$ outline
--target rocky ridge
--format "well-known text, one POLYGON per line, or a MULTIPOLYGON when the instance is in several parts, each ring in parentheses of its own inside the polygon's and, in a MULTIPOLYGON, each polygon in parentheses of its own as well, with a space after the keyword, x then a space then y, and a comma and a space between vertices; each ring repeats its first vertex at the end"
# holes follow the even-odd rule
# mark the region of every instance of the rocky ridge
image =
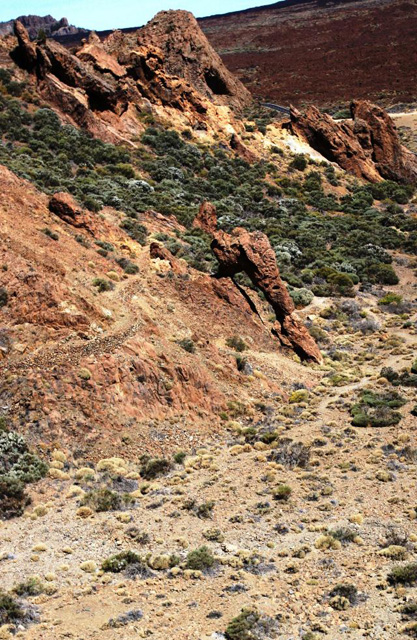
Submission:
POLYGON ((146 27, 131 35, 126 35, 119 31, 113 32, 102 44, 94 32, 89 39, 74 55, 52 39, 33 44, 23 24, 17 21, 15 27, 17 46, 12 54, 15 61, 35 77, 39 93, 73 122, 100 137, 113 141, 139 134, 144 129, 138 118, 138 113, 161 109, 161 113, 175 115, 176 119, 195 128, 219 128, 225 119, 227 124, 233 116, 221 117, 219 108, 241 109, 252 101, 249 92, 227 70, 204 36, 192 14, 185 12, 161 12, 146 27), (173 43, 181 32, 184 38, 175 49, 173 43))
MULTIPOLYGON (((35 15, 19 16, 16 20, 22 24, 27 29, 29 37, 33 40, 37 38, 41 30, 47 37, 54 36, 65 36, 79 34, 81 37, 89 32, 85 29, 81 29, 69 24, 68 20, 64 17, 57 21, 53 16, 49 15, 43 17, 35 15)), ((6 22, 0 22, 0 37, 11 34, 13 34, 15 20, 10 20, 6 22)))

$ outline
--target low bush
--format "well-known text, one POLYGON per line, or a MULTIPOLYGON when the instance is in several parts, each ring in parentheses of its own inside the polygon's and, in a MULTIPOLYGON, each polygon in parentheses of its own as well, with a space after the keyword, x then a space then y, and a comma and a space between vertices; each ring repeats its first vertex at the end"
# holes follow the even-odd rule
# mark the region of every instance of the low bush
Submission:
POLYGON ((394 410, 405 404, 406 400, 396 392, 392 391, 384 394, 379 394, 369 390, 361 391, 359 401, 352 406, 350 410, 352 418, 352 425, 359 427, 385 427, 395 425, 401 421, 402 417, 401 413, 394 410))
POLYGON ((122 509, 135 501, 127 494, 121 494, 106 488, 101 488, 87 492, 83 497, 81 501, 81 506, 87 506, 97 512, 113 511, 122 509))
POLYGON ((269 459, 290 468, 298 467, 303 468, 307 467, 310 456, 310 447, 306 446, 300 442, 295 442, 288 438, 282 438, 277 441, 274 448, 269 455, 269 459))
POLYGON ((283 484, 276 487, 273 491, 273 498, 278 501, 288 501, 292 493, 292 488, 287 485, 283 484))
POLYGON ((29 577, 26 581, 20 583, 14 587, 13 592, 17 595, 23 597, 32 596, 36 596, 42 594, 45 590, 45 586, 39 577, 29 577))
POLYGON ((203 546, 199 548, 188 553, 185 565, 187 569, 203 571, 206 571, 211 568, 215 565, 215 558, 210 550, 207 546, 203 546))
POLYGON ((168 460, 161 458, 151 458, 148 456, 142 456, 141 461, 140 475, 144 478, 148 480, 152 480, 161 475, 168 473, 172 469, 172 464, 168 460))
POLYGON ((244 340, 239 336, 235 334, 235 335, 232 336, 226 339, 226 344, 232 349, 233 349, 238 352, 242 352, 246 350, 247 346, 244 340))
POLYGON ((0 309, 8 304, 8 300, 9 298, 7 290, 3 287, 0 287, 0 309))
POLYGON ((98 277, 93 280, 93 286, 97 288, 99 292, 106 292, 114 290, 115 286, 114 283, 109 280, 106 279, 101 277, 98 277))
POLYGON ((394 585, 400 584, 403 585, 415 585, 417 582, 417 563, 412 563, 404 565, 398 565, 393 568, 388 575, 387 578, 388 583, 394 585))
POLYGON ((24 613, 19 603, 14 599, 12 595, 6 593, 0 589, 0 625, 14 624, 20 620, 24 617, 24 613))
POLYGON ((6 519, 20 515, 30 501, 25 491, 26 485, 36 482, 46 475, 48 468, 47 464, 30 451, 24 438, 17 433, 8 431, 4 425, 0 432, 0 517, 6 519))
POLYGON ((108 558, 102 563, 101 567, 104 572, 119 573, 126 569, 128 566, 136 564, 142 565, 144 563, 142 559, 139 555, 132 551, 128 550, 112 556, 108 558))

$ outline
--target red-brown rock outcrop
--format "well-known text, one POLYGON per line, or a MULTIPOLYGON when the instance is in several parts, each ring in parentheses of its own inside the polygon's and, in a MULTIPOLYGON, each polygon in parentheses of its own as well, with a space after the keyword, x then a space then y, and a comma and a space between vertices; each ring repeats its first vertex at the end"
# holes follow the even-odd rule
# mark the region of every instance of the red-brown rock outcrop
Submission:
POLYGON ((364 149, 370 149, 373 161, 378 171, 383 178, 400 182, 413 183, 417 182, 417 157, 401 144, 394 121, 384 109, 368 101, 354 101, 351 105, 351 111, 354 122, 354 132, 364 149))
POLYGON ((280 276, 274 252, 266 235, 260 232, 250 232, 242 228, 235 228, 231 234, 216 229, 217 225, 216 208, 210 203, 206 202, 201 205, 199 214, 194 222, 195 227, 201 228, 213 237, 211 247, 219 263, 218 277, 232 277, 238 273, 243 272, 247 274, 254 284, 264 295, 273 308, 277 319, 274 327, 274 331, 284 346, 292 348, 303 360, 320 362, 322 358, 316 343, 307 330, 294 313, 295 309, 294 304, 280 276))
POLYGON ((88 229, 87 215, 77 203, 73 197, 68 193, 64 192, 60 192, 53 195, 50 199, 48 207, 50 211, 56 215, 64 221, 72 226, 79 228, 83 227, 88 229))
POLYGON ((321 112, 314 106, 309 106, 304 115, 292 106, 290 127, 292 132, 306 140, 311 147, 318 151, 327 159, 338 164, 341 168, 358 177, 374 182, 388 179, 406 183, 415 183, 417 179, 417 158, 401 144, 394 122, 383 109, 366 101, 356 101, 351 104, 352 121, 337 122, 329 115, 321 112))
POLYGON ((32 43, 23 25, 16 20, 15 29, 18 45, 12 53, 13 59, 36 77, 40 94, 73 120, 77 124, 86 128, 93 134, 114 141, 125 133, 138 134, 142 130, 136 114, 145 109, 148 113, 152 105, 176 109, 187 118, 191 126, 202 125, 209 117, 210 105, 225 105, 240 109, 251 101, 251 96, 241 83, 232 76, 208 42, 191 13, 181 11, 159 13, 147 26, 128 35, 118 31, 114 32, 103 42, 93 33, 75 55, 54 40, 32 43))
POLYGON ((186 273, 187 269, 177 258, 175 258, 169 250, 160 244, 156 242, 152 242, 150 245, 150 255, 151 259, 157 259, 166 261, 170 264, 172 271, 176 274, 180 275, 186 273))

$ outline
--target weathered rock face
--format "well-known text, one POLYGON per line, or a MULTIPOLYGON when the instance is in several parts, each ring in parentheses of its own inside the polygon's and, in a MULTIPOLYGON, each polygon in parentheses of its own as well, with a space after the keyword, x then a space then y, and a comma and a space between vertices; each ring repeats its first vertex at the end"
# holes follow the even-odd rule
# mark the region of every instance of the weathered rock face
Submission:
POLYGON ((378 106, 368 101, 354 101, 351 105, 351 110, 354 121, 354 131, 364 149, 371 148, 373 160, 380 175, 384 178, 400 182, 413 183, 417 182, 417 157, 401 144, 394 122, 386 111, 378 106))
POLYGON ((64 221, 73 226, 78 227, 85 226, 85 221, 82 209, 78 205, 74 199, 70 194, 63 192, 59 192, 52 196, 49 202, 49 210, 64 221))
POLYGON ((133 34, 113 33, 102 43, 94 33, 75 55, 54 40, 47 40, 41 43, 32 43, 23 25, 17 20, 14 28, 19 44, 11 55, 19 65, 35 75, 41 95, 74 120, 76 124, 85 127, 94 135, 105 137, 102 132, 107 131, 107 139, 118 138, 117 133, 139 133, 140 127, 136 116, 138 111, 149 110, 151 105, 176 109, 188 118, 190 126, 203 126, 208 117, 210 104, 241 108, 251 101, 250 93, 227 70, 202 33, 191 13, 179 12, 163 12, 147 25, 133 34))
POLYGON ((219 104, 228 104, 232 103, 239 107, 251 101, 250 93, 227 69, 219 56, 210 45, 193 15, 186 11, 162 11, 155 16, 145 27, 137 32, 137 43, 146 48, 158 47, 163 55, 166 73, 183 78, 202 95, 219 104))
POLYGON ((351 123, 347 122, 338 123, 329 115, 321 112, 314 106, 309 106, 304 115, 292 106, 291 111, 291 129, 294 134, 306 140, 311 147, 316 150, 329 160, 338 164, 342 168, 358 177, 364 178, 372 182, 377 182, 381 180, 380 174, 355 135, 351 123))
POLYGON ((304 114, 292 107, 290 128, 294 134, 303 138, 316 150, 329 160, 338 164, 342 168, 358 177, 374 182, 388 179, 406 183, 417 183, 417 158, 401 144, 394 122, 383 109, 366 101, 356 101, 351 104, 352 121, 336 122, 330 115, 321 113, 315 106, 310 106, 304 114))
POLYGON ((217 223, 215 206, 207 202, 202 204, 199 214, 194 222, 194 226, 202 229, 213 236, 212 249, 219 263, 218 277, 232 277, 238 273, 245 272, 256 287, 261 290, 273 308, 277 318, 274 331, 284 346, 292 348, 302 359, 320 362, 322 358, 319 350, 315 342, 306 329, 294 313, 294 305, 285 285, 280 277, 275 255, 267 237, 261 232, 250 232, 242 228, 235 228, 231 234, 216 229, 217 223))

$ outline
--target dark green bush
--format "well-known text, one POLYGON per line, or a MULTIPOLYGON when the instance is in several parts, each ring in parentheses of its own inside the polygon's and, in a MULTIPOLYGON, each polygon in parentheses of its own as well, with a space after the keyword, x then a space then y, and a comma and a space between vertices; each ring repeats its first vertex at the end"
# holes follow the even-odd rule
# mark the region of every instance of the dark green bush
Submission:
POLYGON ((183 464, 187 454, 185 452, 181 451, 174 454, 174 462, 177 464, 183 464))
POLYGON ((404 565, 398 565, 394 567, 388 575, 387 578, 388 583, 394 585, 400 584, 407 585, 413 585, 417 583, 417 563, 412 563, 404 565))
POLYGON ((210 550, 207 546, 203 546, 199 548, 188 553, 186 561, 186 569, 205 571, 211 568, 215 565, 215 558, 210 550))
POLYGON ((196 349, 195 344, 192 339, 188 338, 183 338, 185 339, 178 340, 178 344, 181 348, 190 353, 195 353, 196 349))
POLYGON ((93 285, 97 288, 99 292, 106 292, 114 290, 115 286, 114 283, 104 278, 100 277, 93 279, 93 285))
POLYGON ((308 162, 307 161, 306 157, 302 154, 297 154, 291 162, 289 166, 294 169, 301 171, 304 171, 307 167, 308 162))
POLYGON ((288 485, 282 484, 276 487, 273 491, 273 498, 278 501, 284 501, 284 502, 288 501, 292 493, 292 489, 288 485))
POLYGON ((402 414, 393 409, 399 408, 405 404, 406 400, 396 392, 392 391, 384 394, 378 394, 370 390, 366 390, 361 392, 359 401, 352 406, 350 410, 352 418, 352 425, 359 427, 385 427, 398 424, 402 418, 402 414))
POLYGON ((132 551, 128 550, 112 556, 108 558, 103 562, 101 567, 104 572, 119 573, 126 569, 128 566, 136 564, 143 565, 143 560, 139 555, 132 551))
POLYGON ((45 586, 39 577, 30 577, 25 581, 20 583, 14 587, 13 592, 17 595, 23 597, 32 596, 36 596, 42 594, 45 590, 45 586))
POLYGON ((8 304, 8 294, 7 290, 3 287, 0 287, 0 309, 8 304))
POLYGON ((242 352, 246 350, 248 348, 244 340, 239 336, 235 334, 229 338, 226 339, 226 345, 238 352, 242 352))
POLYGON ((30 452, 24 438, 15 432, 9 432, 4 426, 0 431, 0 517, 6 519, 20 515, 30 501, 25 492, 25 485, 36 482, 46 475, 48 466, 34 454, 30 452))
POLYGON ((5 591, 0 590, 0 625, 13 624, 20 620, 24 617, 24 613, 20 605, 11 595, 4 592, 5 591))
POLYGON ((172 466, 168 460, 161 458, 150 458, 147 456, 143 456, 140 471, 140 475, 144 478, 148 480, 152 480, 159 476, 167 473, 171 470, 172 466))
POLYGON ((81 501, 81 506, 88 506, 98 512, 102 512, 120 510, 135 501, 127 494, 120 494, 107 488, 102 488, 87 492, 83 497, 81 501))

